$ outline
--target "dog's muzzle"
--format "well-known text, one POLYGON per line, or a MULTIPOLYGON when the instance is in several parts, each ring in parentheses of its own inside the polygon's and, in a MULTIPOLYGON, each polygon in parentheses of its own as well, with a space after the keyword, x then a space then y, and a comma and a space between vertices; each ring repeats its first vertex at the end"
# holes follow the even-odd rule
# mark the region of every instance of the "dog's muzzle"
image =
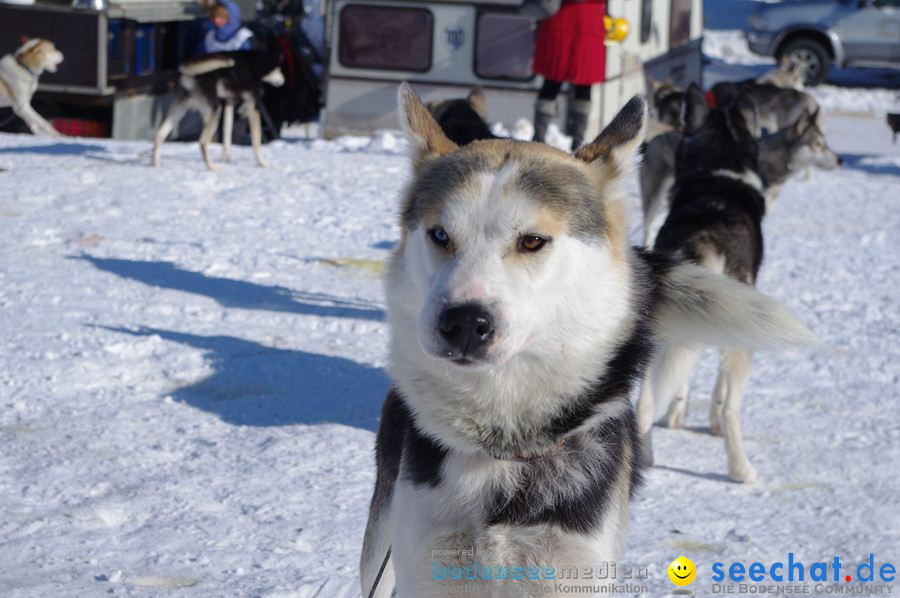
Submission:
POLYGON ((483 356, 494 334, 494 324, 491 314, 481 305, 474 303, 470 303, 443 309, 438 318, 438 331, 441 338, 444 342, 444 356, 461 365, 466 365, 483 356))

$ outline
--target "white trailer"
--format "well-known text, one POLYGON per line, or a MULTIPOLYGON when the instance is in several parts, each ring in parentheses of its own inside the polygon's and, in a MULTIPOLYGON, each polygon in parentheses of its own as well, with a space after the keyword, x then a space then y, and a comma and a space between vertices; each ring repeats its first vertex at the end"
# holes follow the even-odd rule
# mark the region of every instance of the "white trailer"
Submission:
MULTIPOLYGON (((326 138, 346 133, 367 134, 380 129, 396 129, 395 92, 400 81, 409 81, 426 101, 464 97, 474 85, 481 85, 487 97, 488 121, 510 125, 522 116, 532 120, 536 94, 542 82, 530 69, 537 23, 518 12, 522 0, 455 0, 439 1, 396 0, 333 0, 327 6, 327 28, 330 50, 324 128, 326 138)), ((608 0, 607 15, 628 20, 630 32, 622 42, 606 42, 606 80, 593 86, 592 99, 594 106, 586 135, 589 139, 632 95, 646 91, 648 76, 682 85, 701 79, 702 0, 608 0)))

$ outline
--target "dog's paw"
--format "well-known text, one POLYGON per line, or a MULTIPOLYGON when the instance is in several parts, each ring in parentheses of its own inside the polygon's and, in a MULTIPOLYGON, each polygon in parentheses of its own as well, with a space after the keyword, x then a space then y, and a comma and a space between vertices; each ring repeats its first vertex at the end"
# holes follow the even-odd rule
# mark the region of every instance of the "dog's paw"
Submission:
POLYGON ((680 429, 684 427, 685 423, 685 414, 683 410, 680 410, 675 413, 668 413, 663 417, 661 422, 664 427, 675 429, 680 429))
POLYGON ((257 161, 257 165, 262 168, 268 167, 270 163, 267 159, 258 156, 257 161))
POLYGON ((211 162, 207 162, 206 165, 207 169, 211 172, 216 172, 220 169, 219 168, 215 163, 211 162))
POLYGON ((729 477, 733 482, 740 483, 744 483, 748 484, 756 481, 758 476, 754 467, 748 463, 745 463, 740 466, 729 468, 729 477))

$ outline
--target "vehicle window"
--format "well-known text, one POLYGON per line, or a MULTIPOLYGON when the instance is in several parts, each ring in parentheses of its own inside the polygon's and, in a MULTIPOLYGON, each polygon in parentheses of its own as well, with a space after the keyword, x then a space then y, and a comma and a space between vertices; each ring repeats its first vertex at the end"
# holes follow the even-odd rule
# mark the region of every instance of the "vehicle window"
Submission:
POLYGON ((534 75, 531 67, 535 38, 535 25, 532 19, 517 14, 507 13, 483 13, 478 16, 476 31, 475 58, 475 73, 482 78, 525 80, 531 79, 534 75))
POLYGON ((670 25, 670 47, 675 47, 687 44, 690 40, 691 4, 691 0, 671 0, 670 25))
POLYGON ((642 0, 641 15, 641 20, 640 39, 641 43, 646 43, 650 38, 652 30, 652 14, 653 0, 642 0))
POLYGON ((434 19, 432 13, 426 9, 348 4, 339 13, 339 41, 338 56, 340 64, 346 67, 358 68, 424 72, 431 68, 434 19))

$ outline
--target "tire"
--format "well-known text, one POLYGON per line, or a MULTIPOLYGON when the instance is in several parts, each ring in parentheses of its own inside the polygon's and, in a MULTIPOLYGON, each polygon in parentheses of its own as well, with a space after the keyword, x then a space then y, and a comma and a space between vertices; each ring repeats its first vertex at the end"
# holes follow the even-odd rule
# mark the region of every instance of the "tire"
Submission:
POLYGON ((789 57, 795 61, 804 61, 808 63, 805 83, 808 87, 817 85, 825 80, 831 65, 831 59, 828 49, 820 42, 814 39, 806 37, 793 39, 782 46, 777 55, 779 61, 784 57, 789 57))

